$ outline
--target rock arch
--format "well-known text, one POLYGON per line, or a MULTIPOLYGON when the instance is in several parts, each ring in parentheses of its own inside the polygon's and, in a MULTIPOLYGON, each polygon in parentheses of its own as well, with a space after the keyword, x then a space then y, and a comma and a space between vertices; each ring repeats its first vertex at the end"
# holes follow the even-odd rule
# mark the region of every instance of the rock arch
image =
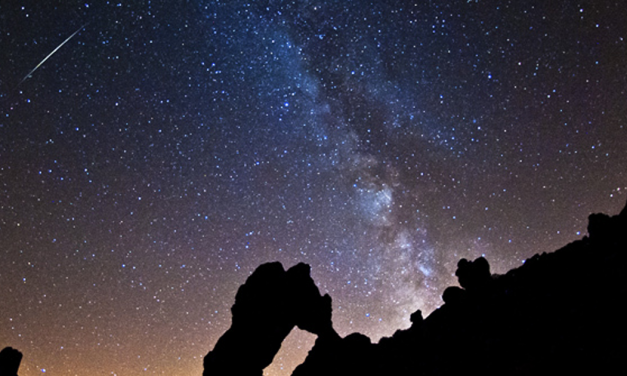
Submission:
POLYGON ((232 307, 232 325, 217 342, 214 348, 204 359, 204 369, 203 376, 239 375, 244 376, 262 376, 264 368, 271 364, 283 341, 295 326, 316 335, 320 338, 340 338, 332 326, 331 317, 332 311, 330 295, 322 296, 310 275, 310 266, 303 263, 294 266, 286 271, 279 262, 260 265, 239 289, 232 307))

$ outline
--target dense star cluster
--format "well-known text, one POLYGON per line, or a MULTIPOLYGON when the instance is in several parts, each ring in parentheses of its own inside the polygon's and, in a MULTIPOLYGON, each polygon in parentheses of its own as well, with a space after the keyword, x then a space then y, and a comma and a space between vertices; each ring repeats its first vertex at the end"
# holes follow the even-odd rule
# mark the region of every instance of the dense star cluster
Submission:
MULTIPOLYGON (((201 375, 203 358, 230 324, 230 309, 237 289, 260 263, 279 260, 287 268, 300 262, 309 263, 319 289, 333 298, 333 323, 340 336, 359 331, 376 340, 410 324, 409 315, 420 308, 426 315, 442 304, 441 291, 455 283, 456 261, 486 256, 494 272, 503 273, 538 252, 550 251, 585 235, 587 216, 593 212, 617 213, 624 204, 627 187, 627 87, 625 6, 619 1, 242 1, 33 1, 3 1, 0 10, 0 347, 13 346, 24 353, 20 375, 201 375), (21 83, 22 78, 76 31, 80 30, 21 83)), ((315 336, 294 331, 265 375, 284 376, 303 360, 315 336)))

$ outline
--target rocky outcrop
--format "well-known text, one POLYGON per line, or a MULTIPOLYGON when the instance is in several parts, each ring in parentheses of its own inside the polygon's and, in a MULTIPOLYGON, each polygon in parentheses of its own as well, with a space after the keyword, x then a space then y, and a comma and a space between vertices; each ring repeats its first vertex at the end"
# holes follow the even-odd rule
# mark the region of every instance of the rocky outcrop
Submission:
POLYGON ((473 261, 469 261, 463 258, 457 263, 457 269, 455 274, 458 278, 459 283, 461 287, 468 291, 479 291, 485 288, 490 282, 492 278, 490 272, 490 267, 488 262, 483 256, 473 261))
POLYGON ((293 373, 292 376, 337 374, 348 375, 355 375, 368 374, 370 364, 364 360, 373 355, 375 348, 368 337, 359 333, 353 333, 343 338, 338 337, 319 337, 310 351, 305 362, 296 368, 293 373))
POLYGON ((263 369, 269 365, 280 348, 282 342, 295 326, 317 335, 323 340, 332 340, 339 337, 333 329, 331 319, 331 298, 327 295, 322 296, 310 276, 310 266, 301 263, 286 271, 279 262, 260 265, 239 289, 232 310, 232 324, 229 330, 219 339, 214 348, 204 359, 204 376, 241 375, 262 375, 263 369))
POLYGON ((627 346, 624 340, 627 334, 626 311, 622 302, 627 293, 627 206, 619 215, 611 217, 603 214, 594 214, 589 217, 588 235, 555 252, 532 256, 521 266, 502 275, 491 274, 489 262, 482 257, 472 261, 461 259, 456 274, 460 286, 450 286, 443 293, 444 305, 423 320, 420 310, 411 315, 412 326, 374 344, 368 337, 355 333, 340 339, 331 326, 331 299, 327 296, 321 297, 309 275, 309 266, 300 264, 285 272, 279 263, 261 265, 239 290, 233 308, 233 325, 218 342, 215 348, 205 359, 205 375, 261 375, 264 367, 270 364, 283 339, 295 325, 319 335, 305 362, 295 369, 293 376, 336 375, 443 375, 466 374, 497 375, 613 374, 622 368, 627 346))
POLYGON ((0 353, 0 376, 17 376, 19 367, 22 359, 22 353, 17 350, 10 347, 5 347, 0 353))
POLYGON ((351 357, 321 356, 326 349, 316 349, 295 372, 295 376, 321 375, 323 365, 325 375, 359 374, 364 375, 442 375, 465 374, 500 375, 612 374, 614 369, 621 369, 627 348, 624 339, 627 329, 622 299, 627 295, 626 271, 627 259, 627 207, 617 216, 612 217, 602 214, 592 214, 589 219, 589 235, 555 252, 532 256, 522 266, 502 275, 491 275, 488 261, 482 257, 472 261, 461 259, 456 272, 460 286, 447 287, 443 295, 444 305, 423 320, 416 318, 409 329, 396 332, 393 336, 367 347, 360 344, 344 350, 351 357))

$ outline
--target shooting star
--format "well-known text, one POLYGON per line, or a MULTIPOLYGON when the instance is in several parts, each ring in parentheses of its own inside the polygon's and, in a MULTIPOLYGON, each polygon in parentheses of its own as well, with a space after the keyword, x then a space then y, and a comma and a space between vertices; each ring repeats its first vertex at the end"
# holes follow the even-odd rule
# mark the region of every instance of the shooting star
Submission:
POLYGON ((35 71, 41 66, 56 52, 65 44, 72 38, 88 24, 86 24, 82 26, 77 30, 58 46, 48 55, 34 68, 23 78, 17 86, 21 85, 26 79, 30 78, 35 71))

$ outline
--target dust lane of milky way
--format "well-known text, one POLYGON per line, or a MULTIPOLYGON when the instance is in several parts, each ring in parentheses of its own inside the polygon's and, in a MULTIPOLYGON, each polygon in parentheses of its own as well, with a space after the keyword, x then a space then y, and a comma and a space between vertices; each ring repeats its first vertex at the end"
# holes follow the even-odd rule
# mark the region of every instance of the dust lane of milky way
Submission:
MULTIPOLYGON (((587 215, 593 212, 618 213, 625 201, 627 161, 625 125, 627 117, 624 8, 617 1, 559 2, 250 1, 189 1, 175 6, 165 2, 20 1, 0 5, 0 255, 0 346, 13 346, 25 353, 20 374, 109 375, 201 375, 203 358, 230 324, 230 310, 237 288, 261 262, 280 261, 286 268, 305 261, 321 291, 333 297, 333 323, 342 336, 358 330, 376 340, 410 324, 408 315, 420 308, 426 315, 440 305, 443 288, 457 283, 453 275, 458 259, 486 256, 494 272, 503 273, 537 252, 551 251, 585 235, 587 215), (64 39, 84 24, 88 24, 17 88, 17 83, 64 39)), ((293 333, 265 375, 289 375, 314 343, 311 334, 293 333)))

